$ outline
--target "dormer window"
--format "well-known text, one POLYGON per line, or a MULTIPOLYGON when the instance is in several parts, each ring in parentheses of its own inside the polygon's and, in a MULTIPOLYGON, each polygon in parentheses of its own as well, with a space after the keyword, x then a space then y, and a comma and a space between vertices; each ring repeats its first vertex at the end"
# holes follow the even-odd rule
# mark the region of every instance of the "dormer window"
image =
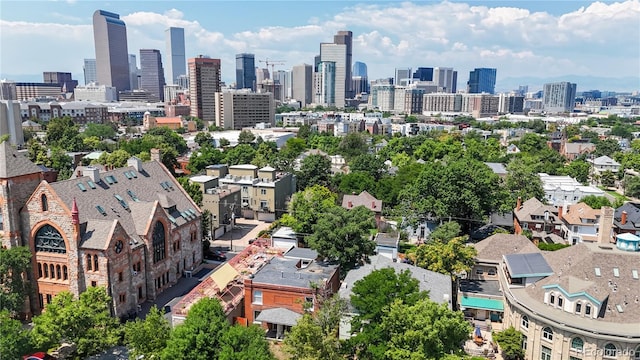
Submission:
POLYGON ((590 304, 586 304, 585 309, 585 315, 590 316, 591 314, 591 306, 590 304))
POLYGON ((555 296, 556 295, 552 294, 551 293, 549 303, 553 305, 555 304, 555 296))
POLYGON ((575 312, 576 314, 580 314, 582 309, 582 303, 580 302, 576 302, 575 307, 575 312))
POLYGON ((561 308, 563 307, 563 299, 560 295, 558 298, 558 307, 561 308))

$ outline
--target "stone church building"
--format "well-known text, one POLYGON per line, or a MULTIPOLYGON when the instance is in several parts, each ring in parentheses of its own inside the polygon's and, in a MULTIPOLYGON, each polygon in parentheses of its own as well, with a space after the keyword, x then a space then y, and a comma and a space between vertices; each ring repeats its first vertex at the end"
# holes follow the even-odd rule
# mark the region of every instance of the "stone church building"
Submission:
POLYGON ((95 167, 85 167, 77 170, 72 179, 50 183, 43 179, 41 169, 11 147, 6 141, 0 144, 0 235, 3 247, 28 246, 33 254, 31 281, 34 289, 27 314, 40 312, 59 292, 67 290, 78 296, 90 286, 105 286, 113 301, 112 308, 114 316, 122 317, 134 313, 140 303, 154 299, 178 280, 185 272, 196 269, 202 262, 201 229, 201 211, 166 168, 158 161, 143 162, 135 157, 129 159, 126 167, 102 171, 95 167))

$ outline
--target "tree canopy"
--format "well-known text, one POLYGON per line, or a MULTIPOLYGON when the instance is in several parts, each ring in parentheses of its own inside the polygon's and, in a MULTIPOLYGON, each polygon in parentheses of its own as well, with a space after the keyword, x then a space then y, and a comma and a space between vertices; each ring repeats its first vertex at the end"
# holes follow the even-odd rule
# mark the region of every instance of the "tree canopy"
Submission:
POLYGON ((524 359, 524 349, 522 348, 523 334, 518 331, 512 326, 500 332, 494 333, 493 337, 497 342, 502 350, 502 354, 506 360, 517 360, 524 359))
POLYGON ((0 247, 0 310, 6 310, 10 315, 15 316, 25 310, 25 298, 29 292, 29 287, 26 281, 26 274, 31 273, 31 253, 28 247, 14 247, 8 248, 0 247))
POLYGON ((171 332, 171 326, 167 319, 164 318, 164 313, 154 306, 150 310, 144 320, 138 319, 134 321, 126 323, 124 329, 124 341, 128 346, 131 357, 136 358, 142 356, 146 359, 159 359, 162 352, 165 347, 171 332))

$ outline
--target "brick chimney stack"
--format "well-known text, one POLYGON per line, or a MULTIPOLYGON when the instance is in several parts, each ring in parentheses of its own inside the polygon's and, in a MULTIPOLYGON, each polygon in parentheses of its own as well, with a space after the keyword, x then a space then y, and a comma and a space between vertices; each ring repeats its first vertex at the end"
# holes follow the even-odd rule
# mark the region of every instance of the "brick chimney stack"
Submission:
POLYGON ((73 199, 71 214, 72 214, 72 222, 75 241, 79 243, 80 239, 80 231, 79 216, 79 212, 75 197, 73 199))
POLYGON ((558 208, 558 219, 561 220, 562 220, 563 216, 563 210, 564 210, 562 205, 561 204, 558 208))
POLYGON ((621 224, 624 225, 625 225, 627 221, 627 217, 628 215, 626 211, 622 211, 621 218, 621 224))
POLYGON ((521 197, 520 197, 517 198, 516 210, 516 212, 517 210, 518 212, 522 205, 522 203, 521 197))
POLYGON ((601 212, 599 224, 598 243, 605 244, 610 244, 611 242, 613 225, 614 215, 614 209, 611 207, 602 207, 601 212))

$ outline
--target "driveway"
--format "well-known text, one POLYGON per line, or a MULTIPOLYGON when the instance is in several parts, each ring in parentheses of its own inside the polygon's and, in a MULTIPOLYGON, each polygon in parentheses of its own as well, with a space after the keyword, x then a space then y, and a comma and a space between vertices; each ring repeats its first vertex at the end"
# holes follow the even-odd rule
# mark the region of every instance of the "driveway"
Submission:
POLYGON ((232 230, 228 231, 219 238, 212 241, 210 241, 212 247, 218 250, 229 251, 240 251, 249 245, 249 241, 256 238, 261 231, 268 229, 271 223, 250 219, 238 218, 232 230))

